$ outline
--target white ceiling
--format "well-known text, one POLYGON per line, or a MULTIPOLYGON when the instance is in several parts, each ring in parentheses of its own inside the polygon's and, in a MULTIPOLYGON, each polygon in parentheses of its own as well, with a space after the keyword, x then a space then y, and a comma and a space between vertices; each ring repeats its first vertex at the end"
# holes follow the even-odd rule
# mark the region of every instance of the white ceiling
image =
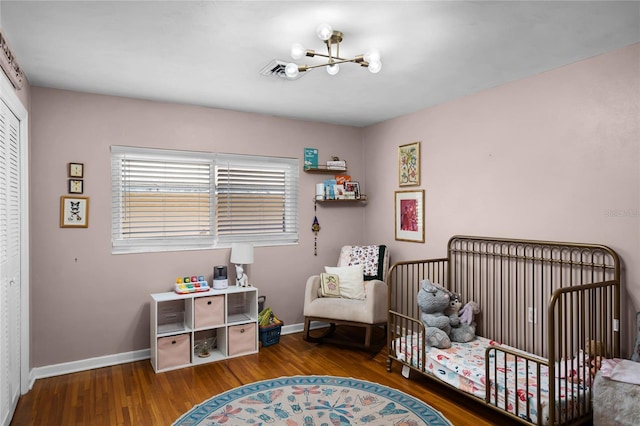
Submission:
MULTIPOLYGON (((1 1, 0 6, 0 25, 31 85, 190 104, 363 127, 555 68, 640 41, 640 3, 636 1, 495 1, 203 1, 1 1), (376 46, 381 51, 383 70, 376 75, 354 64, 344 64, 337 76, 331 76, 321 67, 294 81, 258 74, 273 58, 290 63, 290 47, 295 41, 322 53, 327 49, 314 33, 317 25, 325 21, 344 33, 340 56, 352 57, 376 46)), ((321 58, 306 58, 297 63, 316 64, 321 58)))

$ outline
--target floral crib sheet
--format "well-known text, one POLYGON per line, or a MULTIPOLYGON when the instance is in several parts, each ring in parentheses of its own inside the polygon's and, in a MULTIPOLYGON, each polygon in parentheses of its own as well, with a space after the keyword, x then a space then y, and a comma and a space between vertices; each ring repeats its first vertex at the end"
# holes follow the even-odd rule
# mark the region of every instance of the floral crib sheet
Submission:
MULTIPOLYGON (((497 367, 497 378, 491 378, 491 403, 505 409, 505 393, 508 394, 507 411, 516 415, 516 396, 517 398, 517 415, 534 423, 538 422, 538 411, 537 390, 539 382, 541 387, 542 423, 548 424, 549 375, 547 366, 541 366, 539 381, 536 374, 536 364, 530 362, 528 367, 520 357, 517 362, 512 355, 508 354, 505 369, 504 352, 497 351, 496 355, 497 367), (505 372, 507 389, 516 389, 514 382, 514 371, 518 381, 517 392, 505 392, 505 372), (499 404, 495 404, 496 391, 495 386, 496 381, 498 385, 497 395, 499 404)), ((425 371, 458 389, 484 400, 486 396, 485 353, 487 347, 498 346, 513 349, 512 347, 481 337, 476 337, 473 342, 465 343, 452 342, 452 347, 447 349, 427 347, 425 371)), ((582 412, 586 410, 585 404, 589 403, 588 387, 563 380, 556 380, 556 395, 560 401, 556 401, 556 413, 562 422, 572 417, 572 411, 582 412)), ((409 359, 415 368, 422 369, 421 338, 418 334, 403 336, 395 340, 396 357, 402 361, 409 359)), ((494 371, 493 361, 489 370, 494 371)))

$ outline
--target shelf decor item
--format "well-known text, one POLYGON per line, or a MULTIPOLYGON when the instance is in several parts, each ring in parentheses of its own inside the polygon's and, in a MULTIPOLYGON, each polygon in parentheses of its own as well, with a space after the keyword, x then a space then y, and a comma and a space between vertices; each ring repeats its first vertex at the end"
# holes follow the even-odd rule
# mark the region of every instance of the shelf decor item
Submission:
POLYGON ((395 191, 395 240, 401 241, 418 242, 423 243, 425 239, 424 222, 424 190, 415 190, 411 191, 395 191))
POLYGON ((236 265, 236 285, 242 287, 250 286, 247 274, 244 273, 243 265, 252 264, 254 260, 254 249, 252 243, 233 243, 231 249, 230 262, 236 265))
POLYGON ((317 168, 318 164, 318 149, 316 148, 304 148, 304 168, 306 169, 313 168, 317 168))
POLYGON ((398 152, 399 182, 399 186, 420 186, 420 142, 415 142, 413 143, 400 146, 398 152))
POLYGON ((60 227, 65 228, 88 228, 89 201, 89 197, 83 197, 61 196, 60 221, 60 227))

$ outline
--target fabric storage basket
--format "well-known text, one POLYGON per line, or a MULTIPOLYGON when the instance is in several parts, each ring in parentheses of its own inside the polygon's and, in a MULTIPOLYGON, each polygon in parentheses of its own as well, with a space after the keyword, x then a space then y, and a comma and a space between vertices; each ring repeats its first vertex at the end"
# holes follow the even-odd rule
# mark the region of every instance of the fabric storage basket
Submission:
POLYGON ((162 370, 168 368, 176 367, 188 364, 191 362, 190 355, 191 353, 190 334, 182 334, 180 335, 170 336, 158 338, 157 343, 157 362, 158 370, 162 370))
POLYGON ((260 340, 263 346, 268 346, 279 343, 283 321, 278 323, 273 324, 266 326, 259 326, 259 334, 260 340))
POLYGON ((195 328, 200 328, 224 325, 224 295, 218 295, 216 296, 212 296, 196 298, 194 301, 194 320, 195 328))
POLYGON ((229 356, 256 351, 257 338, 256 337, 256 323, 249 323, 240 325, 232 326, 228 328, 228 354, 229 356))

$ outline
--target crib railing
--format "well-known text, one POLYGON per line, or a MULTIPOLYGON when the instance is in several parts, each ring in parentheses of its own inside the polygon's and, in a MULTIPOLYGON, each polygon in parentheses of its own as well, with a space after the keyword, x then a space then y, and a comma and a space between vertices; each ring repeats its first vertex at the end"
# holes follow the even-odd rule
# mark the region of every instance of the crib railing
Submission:
MULTIPOLYGON (((511 240, 496 238, 457 236, 449 240, 448 277, 446 287, 451 291, 462 294, 463 304, 470 300, 476 301, 482 310, 476 318, 477 325, 476 334, 489 338, 545 358, 574 355, 570 353, 550 354, 548 331, 558 327, 558 320, 551 319, 548 309, 552 296, 556 290, 580 288, 587 284, 609 281, 620 282, 620 269, 617 254, 607 247, 599 245, 526 240, 511 240)), ((570 308, 578 305, 578 292, 573 292, 575 298, 567 302, 562 325, 571 331, 564 338, 572 340, 566 347, 575 351, 585 346, 585 338, 603 326, 607 328, 597 333, 597 337, 611 339, 612 352, 614 345, 619 352, 619 332, 612 325, 619 320, 619 284, 613 287, 612 294, 585 294, 585 301, 593 302, 592 309, 579 312, 570 308), (587 327, 593 329, 588 333, 583 329, 587 327)))
POLYGON ((426 278, 433 282, 444 284, 448 277, 447 258, 439 259, 399 262, 393 265, 388 274, 387 282, 388 288, 388 305, 389 309, 387 333, 388 351, 387 369, 391 372, 391 364, 394 359, 415 369, 414 365, 421 366, 420 371, 424 373, 424 363, 422 363, 425 351, 425 340, 421 339, 421 353, 411 355, 407 353, 405 349, 403 354, 398 346, 399 338, 407 335, 420 336, 424 335, 424 326, 420 319, 420 312, 415 299, 420 287, 420 282, 426 278), (409 356, 414 356, 416 362, 412 365, 409 356))

